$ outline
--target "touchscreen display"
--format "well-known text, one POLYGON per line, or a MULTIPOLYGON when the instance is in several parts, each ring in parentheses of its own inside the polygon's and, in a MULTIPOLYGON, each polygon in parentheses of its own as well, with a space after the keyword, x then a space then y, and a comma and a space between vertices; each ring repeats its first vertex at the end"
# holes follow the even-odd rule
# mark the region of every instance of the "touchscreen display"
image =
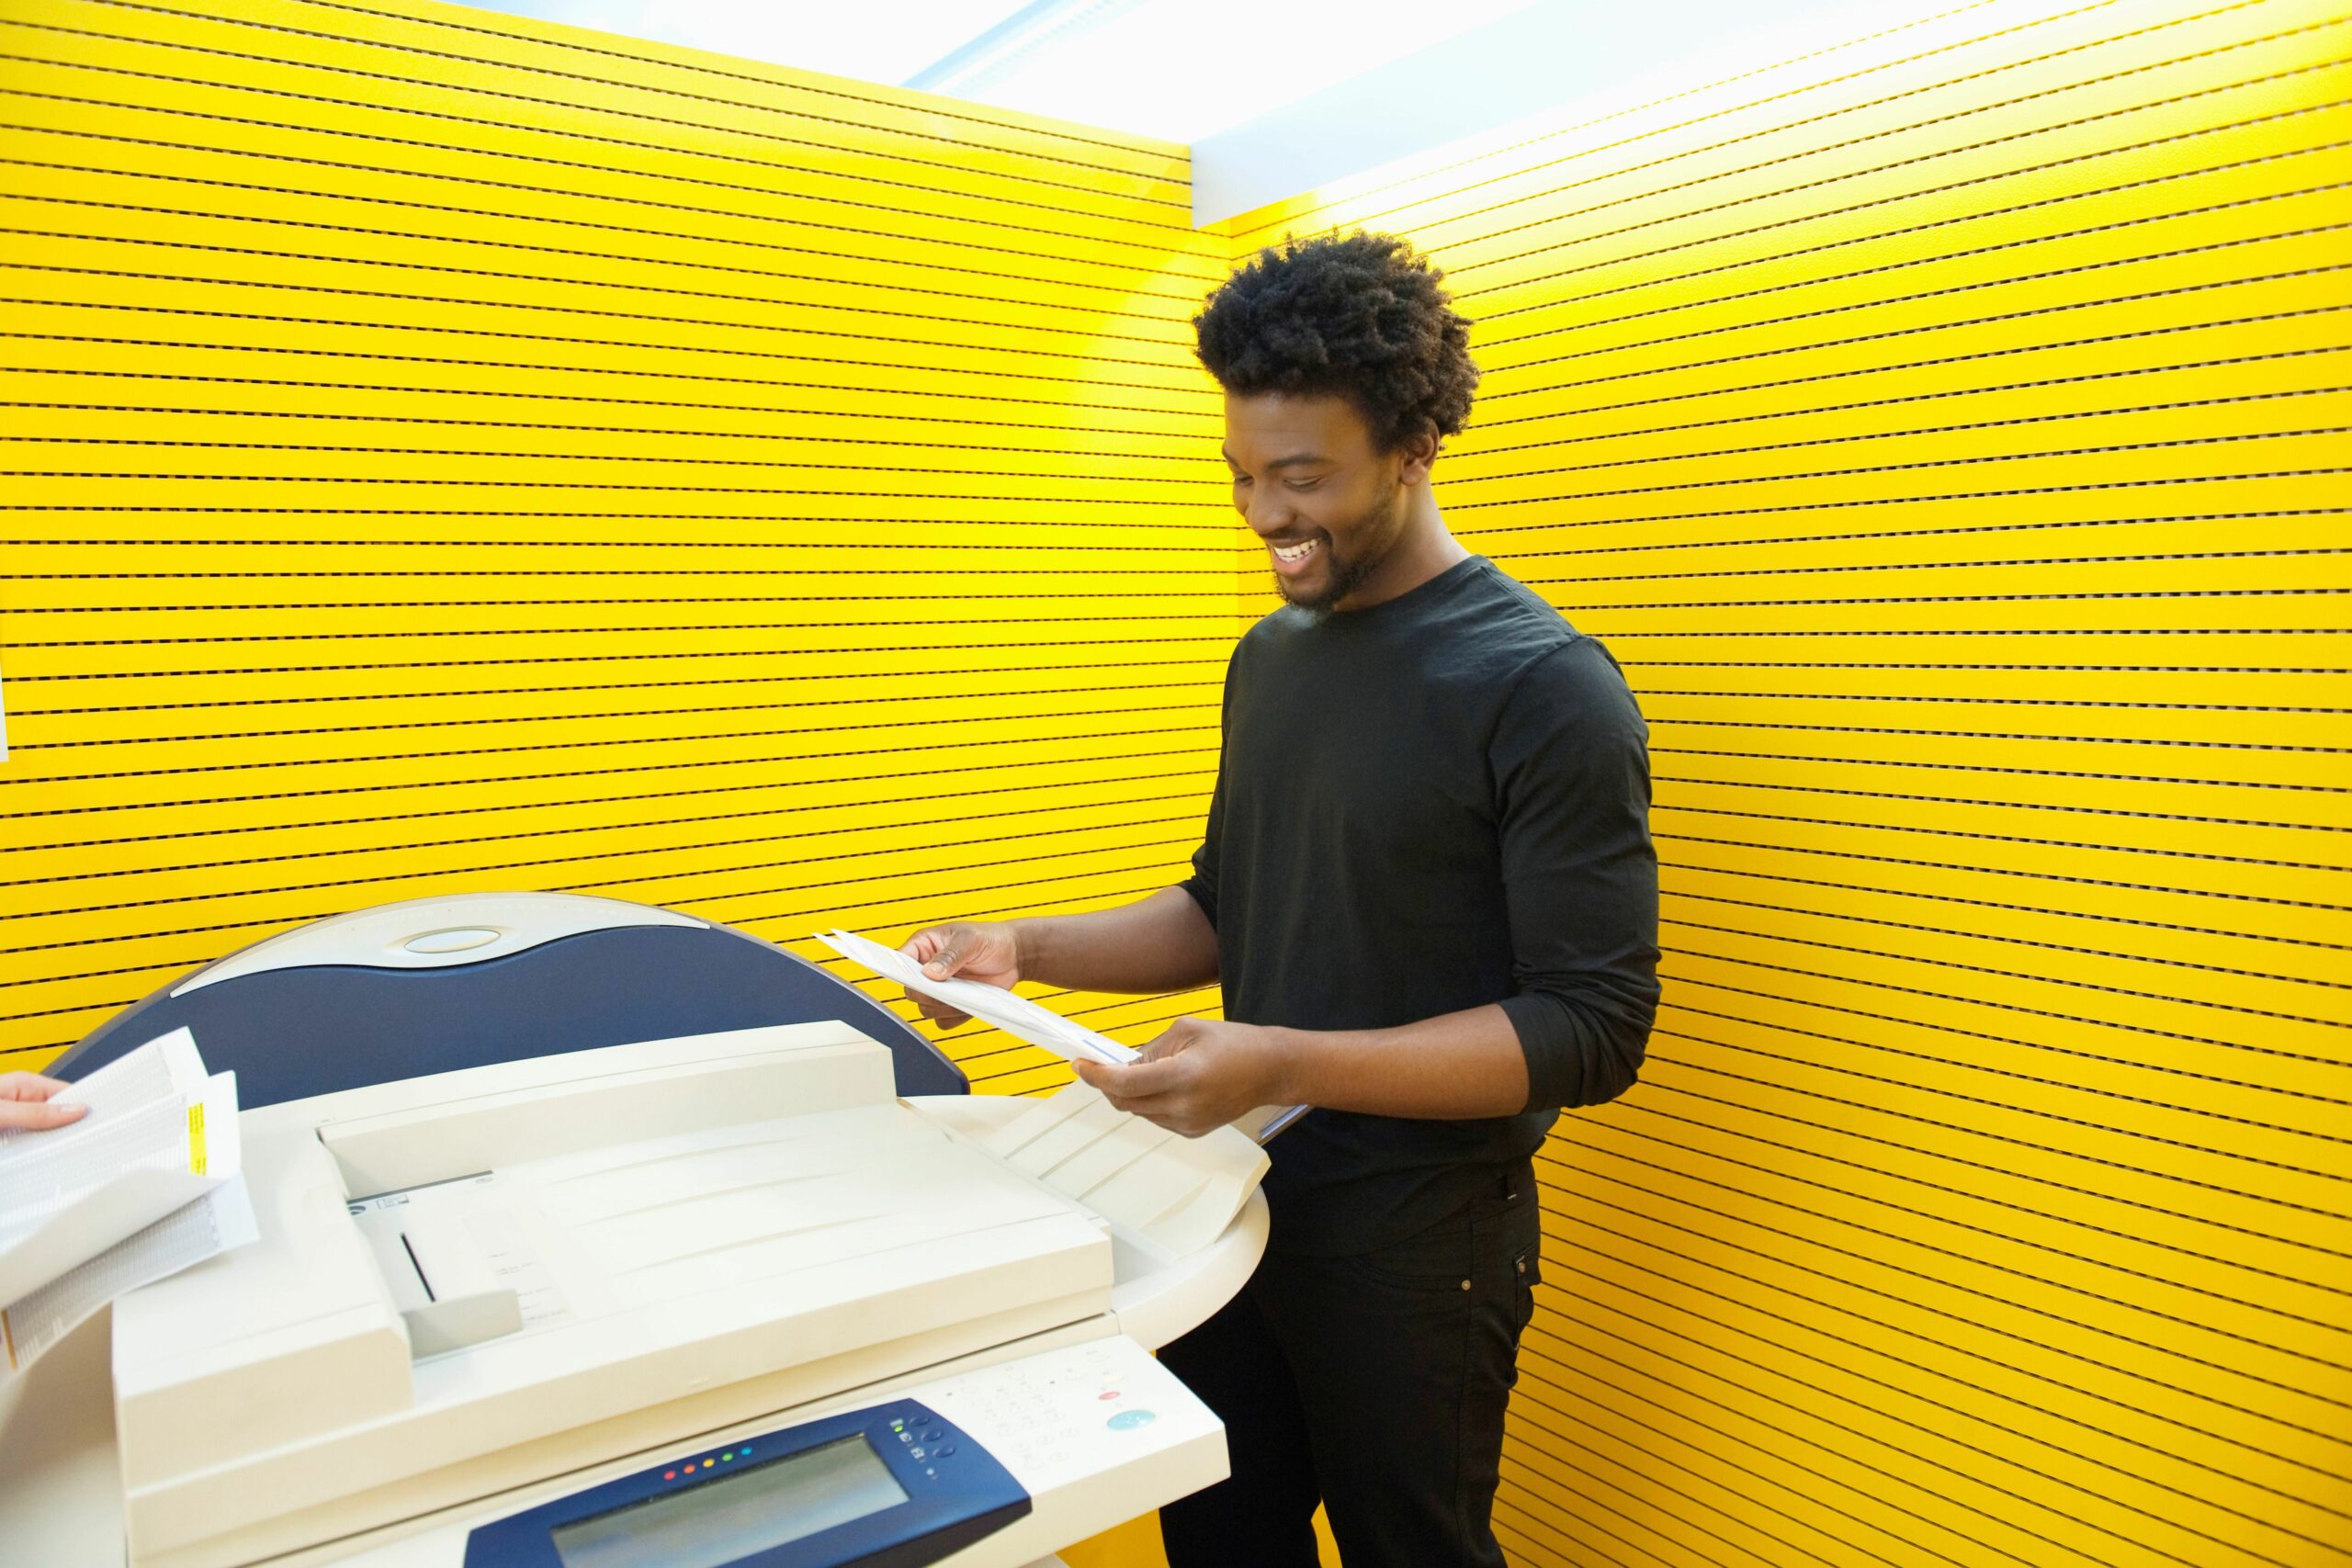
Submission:
POLYGON ((550 1536, 563 1568, 716 1568, 906 1502, 910 1496, 861 1434, 853 1436, 554 1528, 550 1536))

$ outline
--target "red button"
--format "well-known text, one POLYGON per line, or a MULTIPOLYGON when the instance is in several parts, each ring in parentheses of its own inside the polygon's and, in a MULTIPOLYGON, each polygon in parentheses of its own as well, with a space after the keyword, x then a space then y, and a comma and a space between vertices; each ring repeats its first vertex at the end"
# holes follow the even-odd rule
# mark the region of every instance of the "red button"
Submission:
POLYGON ((1115 1390, 1110 1390, 1098 1395, 1098 1401, 1114 1401, 1122 1397, 1121 1393, 1115 1390))

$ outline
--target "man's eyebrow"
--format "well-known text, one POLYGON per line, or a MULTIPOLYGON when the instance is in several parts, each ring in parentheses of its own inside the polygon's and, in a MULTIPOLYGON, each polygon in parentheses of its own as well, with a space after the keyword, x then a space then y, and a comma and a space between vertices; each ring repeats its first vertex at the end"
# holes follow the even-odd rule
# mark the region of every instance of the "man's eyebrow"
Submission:
MULTIPOLYGON (((1270 471, 1299 467, 1327 464, 1331 460, 1318 454, 1309 453, 1301 453, 1286 456, 1270 462, 1267 466, 1270 471)), ((1239 468, 1227 450, 1221 454, 1229 465, 1239 468)))

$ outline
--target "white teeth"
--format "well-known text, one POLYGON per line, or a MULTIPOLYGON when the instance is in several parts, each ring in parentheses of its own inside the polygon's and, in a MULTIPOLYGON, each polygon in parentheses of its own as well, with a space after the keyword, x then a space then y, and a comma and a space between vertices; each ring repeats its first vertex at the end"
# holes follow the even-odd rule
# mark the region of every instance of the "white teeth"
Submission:
POLYGON ((1316 548, 1318 541, 1310 540, 1293 547, 1272 547, 1272 552, 1276 558, 1285 562, 1295 562, 1303 559, 1316 548))

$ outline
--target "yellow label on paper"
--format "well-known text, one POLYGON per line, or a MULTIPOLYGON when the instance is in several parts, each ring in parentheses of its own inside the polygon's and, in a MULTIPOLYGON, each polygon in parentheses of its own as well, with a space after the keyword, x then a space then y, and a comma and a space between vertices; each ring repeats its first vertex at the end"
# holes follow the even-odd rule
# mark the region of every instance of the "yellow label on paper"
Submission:
POLYGON ((204 1107, 199 1101, 188 1106, 189 1152, 189 1166, 191 1173, 201 1176, 207 1174, 207 1156, 205 1135, 204 1107))

